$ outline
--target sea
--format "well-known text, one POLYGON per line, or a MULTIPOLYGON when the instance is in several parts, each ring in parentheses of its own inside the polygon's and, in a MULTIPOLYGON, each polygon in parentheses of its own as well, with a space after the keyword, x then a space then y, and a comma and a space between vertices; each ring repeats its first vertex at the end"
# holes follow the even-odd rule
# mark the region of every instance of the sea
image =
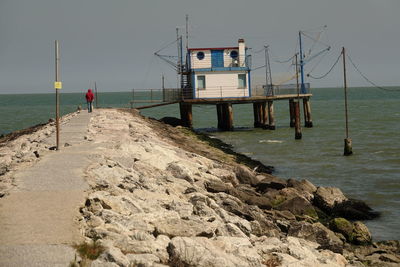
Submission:
MULTIPOLYGON (((400 240, 400 88, 392 87, 391 91, 375 88, 348 88, 349 136, 352 140, 353 156, 343 156, 345 130, 344 93, 343 88, 313 88, 311 102, 313 128, 302 128, 302 140, 295 140, 294 128, 289 128, 289 106, 287 100, 274 102, 276 121, 276 130, 253 129, 253 112, 251 104, 238 104, 233 106, 234 124, 234 131, 228 132, 217 131, 217 118, 215 105, 198 105, 193 107, 193 126, 196 131, 204 132, 233 146, 234 150, 249 156, 264 163, 275 167, 275 175, 284 178, 306 179, 318 186, 329 186, 338 187, 349 197, 364 200, 374 209, 382 213, 380 218, 365 222, 372 233, 374 240, 400 240)), ((55 116, 55 94, 0 94, 0 135, 46 122, 55 116)), ((150 95, 155 99, 160 96, 160 92, 98 92, 97 107, 130 107, 131 99, 149 99, 150 95)), ((84 93, 60 93, 61 115, 75 111, 78 106, 85 107, 84 93)), ((177 104, 140 110, 143 115, 159 119, 163 117, 179 117, 179 108, 177 104)), ((136 107, 147 103, 136 103, 136 107)))

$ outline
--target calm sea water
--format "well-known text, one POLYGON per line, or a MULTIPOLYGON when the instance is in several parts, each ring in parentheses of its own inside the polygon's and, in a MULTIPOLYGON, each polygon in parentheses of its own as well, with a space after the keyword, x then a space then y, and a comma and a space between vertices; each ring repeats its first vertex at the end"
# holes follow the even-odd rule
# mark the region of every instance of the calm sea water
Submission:
MULTIPOLYGON (((294 140, 294 128, 289 128, 288 101, 279 101, 275 103, 276 131, 253 129, 253 116, 252 105, 234 105, 234 118, 235 132, 219 132, 214 128, 217 124, 215 106, 195 106, 193 110, 194 127, 198 130, 206 132, 234 146, 236 150, 275 167, 276 175, 285 178, 307 179, 317 185, 340 187, 348 196, 364 200, 374 208, 382 213, 382 218, 366 222, 372 233, 375 240, 390 239, 400 239, 400 166, 400 92, 391 92, 370 88, 350 88, 348 93, 349 97, 349 114, 350 136, 353 141, 353 155, 349 157, 342 156, 345 135, 343 89, 337 88, 313 89, 312 108, 313 128, 303 128, 303 140, 294 140)), ((0 95, 0 134, 24 128, 43 122, 54 116, 54 106, 55 96, 51 94, 36 94, 34 95, 0 95)), ((99 93, 98 104, 102 107, 128 107, 132 96, 129 91, 119 93, 99 93)), ((61 113, 65 114, 76 110, 78 105, 85 106, 83 94, 74 94, 61 94, 61 113)), ((144 115, 159 118, 166 116, 179 116, 178 105, 170 105, 141 111, 144 115)), ((135 98, 146 96, 137 94, 135 98)))

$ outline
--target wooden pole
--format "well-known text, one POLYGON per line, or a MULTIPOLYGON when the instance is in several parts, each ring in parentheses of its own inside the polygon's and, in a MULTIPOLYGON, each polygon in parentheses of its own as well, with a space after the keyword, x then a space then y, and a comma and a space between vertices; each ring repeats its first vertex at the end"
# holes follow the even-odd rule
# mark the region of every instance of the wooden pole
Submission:
MULTIPOLYGON (((296 54, 295 57, 295 64, 296 78, 297 100, 295 101, 293 101, 294 111, 295 125, 295 139, 298 140, 302 138, 301 127, 300 100, 300 94, 298 76, 298 54, 296 54)), ((303 85, 303 79, 302 81, 302 87, 303 85)), ((300 58, 302 58, 301 55, 300 58)))
POLYGON ((261 124, 260 107, 259 103, 255 102, 254 104, 253 102, 253 106, 254 122, 254 127, 257 128, 261 127, 262 126, 261 124))
POLYGON ((187 104, 182 102, 180 102, 180 113, 183 126, 190 128, 192 127, 192 106, 191 104, 187 104))
POLYGON ((165 82, 164 73, 162 76, 162 90, 163 98, 163 102, 165 102, 165 82))
POLYGON ((349 137, 348 117, 348 112, 347 93, 347 86, 346 67, 346 60, 345 62, 346 56, 345 57, 346 53, 344 46, 342 49, 343 62, 344 82, 344 88, 345 108, 345 131, 346 137, 344 140, 344 156, 348 156, 352 154, 352 141, 349 137))
POLYGON ((294 101, 293 103, 294 107, 295 119, 295 140, 302 139, 301 127, 300 116, 300 102, 298 101, 294 101))
POLYGON ((94 86, 95 84, 95 100, 96 110, 98 107, 98 98, 97 89, 97 85, 95 81, 94 86))
POLYGON ((311 109, 310 100, 308 96, 307 98, 303 98, 304 117, 305 119, 305 127, 310 128, 314 127, 313 126, 311 115, 311 109))
POLYGON ((269 125, 269 129, 271 130, 275 130, 275 121, 274 112, 273 101, 268 101, 268 111, 269 125))
POLYGON ((261 105, 261 109, 262 119, 263 129, 267 129, 269 128, 268 115, 268 107, 267 102, 262 102, 261 105))
POLYGON ((289 105, 290 121, 290 126, 292 129, 295 125, 295 114, 294 105, 294 101, 293 99, 289 99, 289 105))
POLYGON ((222 104, 216 104, 217 116, 218 123, 217 125, 218 129, 222 130, 223 126, 222 119, 223 121, 222 110, 222 104))
MULTIPOLYGON (((59 107, 60 103, 59 98, 59 88, 56 88, 56 150, 59 150, 60 133, 59 120, 60 112, 59 107)), ((59 42, 57 39, 55 42, 55 80, 56 82, 60 82, 59 77, 59 63, 60 59, 59 50, 59 42)))

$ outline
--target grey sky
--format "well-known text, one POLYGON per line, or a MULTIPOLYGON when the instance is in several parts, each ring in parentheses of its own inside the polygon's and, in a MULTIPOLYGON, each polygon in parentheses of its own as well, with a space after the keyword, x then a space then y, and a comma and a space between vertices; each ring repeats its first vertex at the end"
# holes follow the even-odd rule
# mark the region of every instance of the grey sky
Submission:
MULTIPOLYGON (((97 81, 100 91, 126 91, 132 88, 160 87, 161 73, 166 73, 167 86, 176 86, 175 73, 166 65, 152 54, 175 37, 175 28, 185 24, 185 13, 190 17, 190 47, 236 46, 238 38, 244 38, 253 51, 261 49, 265 43, 270 45, 272 59, 285 59, 293 55, 296 46, 298 30, 313 29, 327 24, 329 41, 333 48, 313 73, 317 75, 325 73, 336 59, 342 46, 346 47, 350 55, 368 77, 380 85, 399 85, 400 48, 400 0, 394 0, 249 0, 245 1, 231 0, 113 0, 0 0, 0 93, 22 93, 53 92, 52 85, 54 78, 54 40, 59 39, 61 43, 61 75, 64 87, 62 92, 80 92, 89 87, 91 81, 97 81)), ((314 87, 342 86, 340 65, 326 79, 318 81, 309 80, 314 87)), ((349 67, 349 86, 368 85, 349 67)), ((276 78, 287 70, 287 65, 272 64, 272 71, 276 78)), ((253 66, 263 65, 264 60, 263 52, 253 56, 253 66)), ((252 74, 259 79, 263 79, 263 69, 252 74)))

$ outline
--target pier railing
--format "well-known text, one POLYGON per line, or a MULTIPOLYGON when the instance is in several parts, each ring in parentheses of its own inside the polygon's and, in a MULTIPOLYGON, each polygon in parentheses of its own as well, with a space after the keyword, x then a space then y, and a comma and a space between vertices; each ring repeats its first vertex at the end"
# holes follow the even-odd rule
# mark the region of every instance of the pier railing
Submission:
POLYGON ((195 91, 191 88, 182 88, 146 89, 133 89, 132 91, 131 108, 136 103, 168 103, 191 99, 223 98, 235 98, 265 96, 278 96, 302 94, 310 94, 310 85, 308 82, 305 86, 305 90, 301 91, 301 89, 298 90, 296 85, 287 85, 259 86, 253 86, 250 93, 249 88, 239 88, 235 86, 228 86, 208 87, 204 89, 197 88, 195 91))

